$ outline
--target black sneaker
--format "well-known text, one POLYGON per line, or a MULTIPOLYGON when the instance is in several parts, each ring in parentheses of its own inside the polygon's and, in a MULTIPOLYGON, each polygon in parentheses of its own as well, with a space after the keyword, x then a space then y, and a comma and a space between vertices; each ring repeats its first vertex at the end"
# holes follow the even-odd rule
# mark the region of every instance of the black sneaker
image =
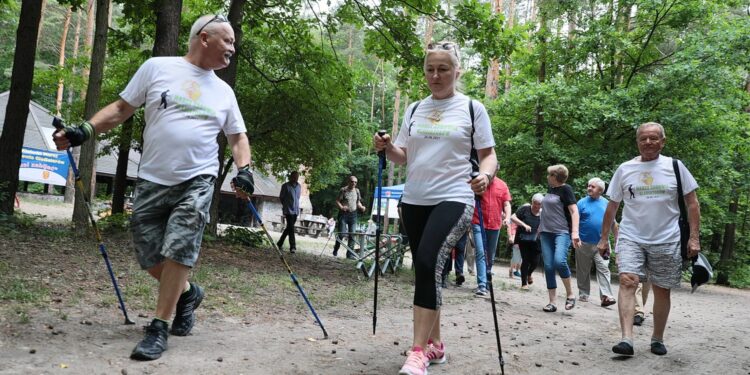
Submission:
POLYGON ((660 342, 652 342, 651 345, 651 351, 653 354, 660 355, 665 355, 667 354, 667 350, 664 344, 660 342))
POLYGON ((465 277, 461 274, 461 275, 456 276, 456 286, 458 286, 458 287, 462 286, 465 281, 465 277))
POLYGON ((634 355, 634 351, 633 346, 628 343, 624 341, 623 341, 612 347, 612 351, 617 354, 628 356, 632 356, 634 355))
POLYGON ((163 352, 167 350, 168 330, 168 324, 160 320, 154 319, 148 326, 144 327, 145 335, 144 339, 138 343, 131 354, 130 358, 136 360, 154 360, 160 358, 163 352))
POLYGON ((290 253, 294 254, 296 251, 296 249, 294 248, 290 248, 290 253))
POLYGON ((194 312, 199 306, 203 299, 205 294, 203 288, 194 283, 190 283, 191 288, 189 292, 181 294, 176 306, 176 313, 170 333, 177 336, 187 336, 193 327, 195 322, 195 316, 194 312))
POLYGON ((635 315, 633 321, 633 325, 637 326, 641 326, 643 323, 645 319, 643 316, 639 315, 635 315))

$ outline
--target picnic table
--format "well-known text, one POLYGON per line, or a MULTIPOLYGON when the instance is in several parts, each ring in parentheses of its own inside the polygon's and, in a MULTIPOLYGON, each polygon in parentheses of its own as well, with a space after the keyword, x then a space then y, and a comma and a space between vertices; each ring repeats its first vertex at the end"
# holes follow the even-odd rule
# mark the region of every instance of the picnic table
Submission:
MULTIPOLYGON (((317 215, 305 214, 299 216, 297 221, 295 224, 295 233, 301 235, 309 236, 316 238, 323 232, 326 230, 327 220, 324 216, 317 215)), ((274 230, 279 232, 283 231, 286 226, 284 215, 279 222, 270 221, 274 230)))

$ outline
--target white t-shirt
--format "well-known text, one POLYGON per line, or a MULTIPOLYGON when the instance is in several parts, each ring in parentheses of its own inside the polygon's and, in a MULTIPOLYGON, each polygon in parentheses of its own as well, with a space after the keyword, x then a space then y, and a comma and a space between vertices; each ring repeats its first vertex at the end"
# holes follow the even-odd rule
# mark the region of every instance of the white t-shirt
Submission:
POLYGON ((190 63, 182 57, 155 57, 147 60, 138 70, 124 90, 120 93, 120 97, 134 107, 139 107, 145 103, 145 115, 146 125, 143 136, 144 140, 143 151, 138 174, 140 178, 167 186, 173 186, 202 174, 218 176, 218 144, 216 138, 221 129, 228 135, 246 132, 245 126, 233 90, 211 70, 204 70, 190 63))
MULTIPOLYGON (((412 116, 413 103, 406 108, 400 131, 394 145, 407 150, 407 177, 402 199, 405 203, 417 205, 435 205, 444 201, 453 201, 474 205, 474 195, 468 182, 472 171, 470 161, 472 123, 469 108, 469 98, 460 92, 449 98, 441 100, 433 100, 431 96, 422 100, 412 116)), ((477 150, 495 146, 489 118, 485 108, 480 102, 474 100, 474 145, 477 150)))
MULTIPOLYGON (((680 212, 679 208, 676 176, 673 169, 672 158, 661 155, 656 160, 643 162, 637 157, 620 165, 614 174, 606 193, 612 201, 617 202, 625 201, 619 231, 619 237, 643 244, 660 244, 680 241, 680 234, 678 220, 680 212)), ((686 195, 698 188, 697 182, 681 161, 678 161, 682 183, 683 194, 686 195)))

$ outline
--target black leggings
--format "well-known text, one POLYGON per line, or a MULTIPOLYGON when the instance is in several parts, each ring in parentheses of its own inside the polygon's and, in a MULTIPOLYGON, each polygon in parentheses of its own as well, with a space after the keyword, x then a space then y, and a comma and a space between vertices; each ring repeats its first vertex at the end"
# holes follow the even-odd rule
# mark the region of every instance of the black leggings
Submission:
POLYGON ((436 311, 442 303, 441 289, 442 273, 444 267, 452 249, 461 237, 467 230, 473 214, 473 207, 459 202, 442 202, 433 206, 421 206, 402 203, 402 216, 404 225, 409 238, 415 272, 415 284, 414 305, 436 311))
POLYGON ((540 246, 538 241, 518 241, 522 259, 521 270, 521 279, 522 285, 528 285, 528 278, 536 268, 538 263, 540 252, 540 246))

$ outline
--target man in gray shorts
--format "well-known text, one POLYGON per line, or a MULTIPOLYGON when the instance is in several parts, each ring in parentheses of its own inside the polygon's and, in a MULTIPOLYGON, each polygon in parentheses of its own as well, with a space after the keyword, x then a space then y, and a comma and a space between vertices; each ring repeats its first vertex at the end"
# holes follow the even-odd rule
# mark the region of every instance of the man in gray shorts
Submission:
MULTIPOLYGON (((672 158, 660 155, 666 140, 664 129, 659 123, 650 122, 641 124, 635 133, 640 156, 621 164, 613 175, 607 194, 610 198, 602 224, 601 239, 596 247, 602 255, 608 250, 608 236, 620 203, 624 201, 624 206, 617 244, 618 263, 620 279, 619 300, 619 312, 622 340, 612 348, 614 353, 630 356, 634 355, 633 342, 633 318, 636 290, 640 281, 650 280, 654 296, 653 314, 654 324, 650 347, 651 352, 658 355, 664 355, 668 352, 663 342, 665 329, 671 305, 671 289, 679 287, 681 275, 680 231, 678 221, 680 213, 677 189, 677 181, 672 158)), ((698 187, 696 180, 682 163, 677 161, 690 227, 690 235, 688 243, 688 257, 696 256, 700 251, 699 233, 700 209, 696 191, 698 187)))
POLYGON ((160 282, 155 317, 145 330, 145 337, 131 353, 131 359, 155 360, 167 349, 168 334, 187 336, 195 324, 195 311, 204 298, 204 289, 188 280, 189 274, 198 259, 204 227, 210 221, 209 210, 219 166, 217 136, 222 130, 226 135, 239 171, 233 182, 239 199, 246 199, 253 193, 254 184, 250 166, 249 144, 244 123, 231 87, 215 75, 214 70, 226 67, 234 51, 234 32, 226 18, 220 15, 208 15, 198 18, 192 26, 187 56, 180 57, 157 57, 149 59, 140 67, 127 86, 120 94, 121 98, 105 107, 81 125, 67 127, 52 135, 59 151, 79 145, 98 134, 109 131, 130 117, 139 106, 144 105, 146 125, 144 132, 143 154, 140 162, 131 227, 137 258, 142 268, 160 282), (174 314, 171 331, 169 324, 174 314))

